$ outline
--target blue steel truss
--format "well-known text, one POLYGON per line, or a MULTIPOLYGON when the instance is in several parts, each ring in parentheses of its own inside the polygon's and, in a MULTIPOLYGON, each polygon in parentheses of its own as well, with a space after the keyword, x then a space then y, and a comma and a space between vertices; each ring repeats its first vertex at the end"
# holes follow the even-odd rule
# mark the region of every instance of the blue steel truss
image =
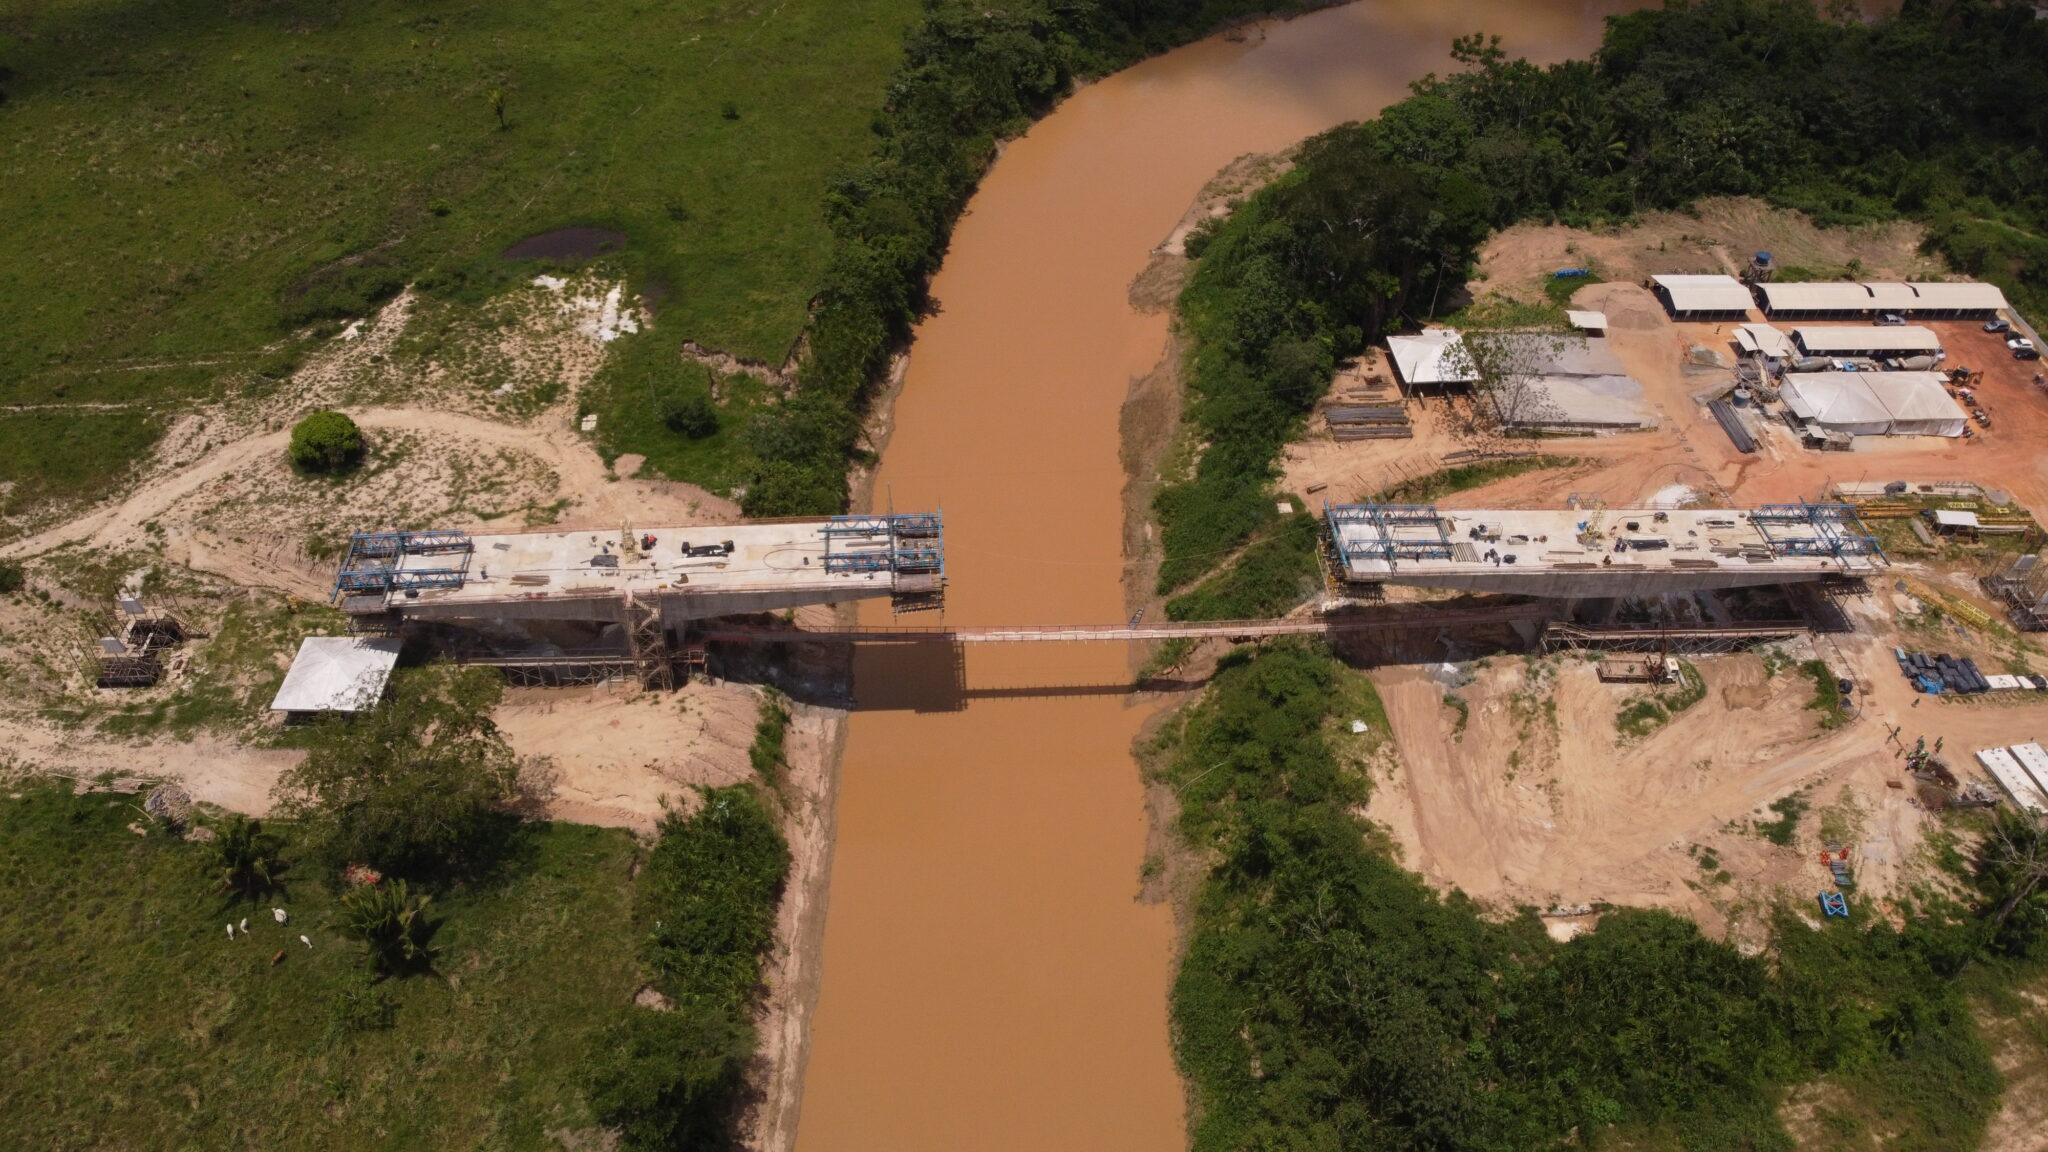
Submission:
POLYGON ((366 533, 353 535, 338 572, 333 595, 387 594, 393 591, 459 587, 464 583, 475 546, 467 533, 449 530, 431 530, 414 532, 366 533), (434 565, 405 567, 406 558, 417 556, 445 557, 434 565))
POLYGON ((1751 511, 1750 519, 1776 554, 1790 556, 1825 556, 1844 563, 1851 556, 1874 556, 1887 560, 1878 541, 1861 521, 1853 505, 1841 503, 1813 503, 1803 500, 1790 504, 1765 504, 1751 511), (1787 529, 1804 529, 1800 535, 1792 535, 1787 529))
POLYGON ((1454 552, 1441 516, 1435 506, 1362 504, 1352 505, 1326 505, 1325 515, 1332 545, 1345 559, 1377 559, 1392 564, 1397 560, 1451 559, 1454 552), (1342 532, 1346 525, 1370 529, 1370 538, 1346 540, 1342 532), (1402 530, 1433 533, 1433 536, 1397 535, 1402 530))
POLYGON ((896 574, 936 576, 943 582, 945 572, 942 512, 833 517, 821 531, 829 540, 824 570, 830 573, 865 573, 886 571, 896 574), (834 540, 864 540, 879 546, 859 551, 833 551, 829 545, 834 540))

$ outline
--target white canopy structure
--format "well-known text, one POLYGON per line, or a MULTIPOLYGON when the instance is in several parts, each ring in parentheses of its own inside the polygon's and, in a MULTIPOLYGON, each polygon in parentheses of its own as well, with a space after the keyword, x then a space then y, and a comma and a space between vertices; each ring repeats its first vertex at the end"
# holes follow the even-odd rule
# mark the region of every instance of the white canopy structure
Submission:
POLYGON ((1829 430, 1855 435, 1911 435, 1960 436, 1967 424, 1967 416, 1942 387, 1940 374, 1929 372, 1826 372, 1785 374, 1781 395, 1795 416, 1829 430))
POLYGON ((1892 416, 1891 434, 1960 437, 1967 426, 1967 414, 1943 387, 1943 376, 1934 372, 1900 371, 1857 374, 1892 416))
POLYGON ((1609 326, 1607 317, 1603 312, 1586 310, 1567 310, 1566 314, 1569 323, 1577 329, 1591 331, 1604 331, 1609 326))
POLYGON ((1787 373, 1781 388, 1781 396, 1794 415, 1828 430, 1855 435, 1883 435, 1890 431, 1892 420, 1890 412, 1856 373, 1787 373))
POLYGON ((272 710, 297 713, 366 711, 376 705, 396 664, 401 642, 394 637, 309 637, 305 639, 271 706, 272 710))
POLYGON ((1652 276, 1652 281, 1670 312, 1676 317, 1708 317, 1746 314, 1753 302, 1749 289, 1734 277, 1726 275, 1668 274, 1652 276))
POLYGON ((1427 329, 1419 333, 1387 337, 1390 354, 1402 379, 1408 385, 1470 384, 1478 378, 1469 358, 1462 353, 1460 332, 1452 329, 1427 329))
POLYGON ((1939 354, 1942 350, 1940 339, 1931 329, 1915 325, 1887 326, 1798 326, 1792 330, 1793 340, 1809 355, 1826 356, 1939 354))

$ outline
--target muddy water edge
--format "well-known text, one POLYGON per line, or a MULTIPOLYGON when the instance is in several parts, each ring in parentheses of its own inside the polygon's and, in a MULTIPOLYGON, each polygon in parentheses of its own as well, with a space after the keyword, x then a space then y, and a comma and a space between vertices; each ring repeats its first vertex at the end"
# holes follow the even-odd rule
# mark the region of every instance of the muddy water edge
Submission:
MULTIPOLYGON (((993 646, 958 653, 867 647, 855 656, 856 699, 839 780, 822 986, 813 1024, 796 1144, 800 1152, 1183 1148, 1184 1094, 1171 1057, 1166 1010, 1174 943, 1169 910, 1136 900, 1148 828, 1142 786, 1129 749, 1151 706, 1128 694, 1130 653, 1115 645, 993 646)), ((1131 385, 1160 361, 1169 319, 1132 310, 1127 289, 1210 176, 1241 154, 1272 151, 1401 98, 1410 80, 1447 66, 1451 37, 1480 30, 1504 36, 1509 51, 1543 61, 1589 52, 1619 0, 1369 0, 1174 51, 1083 89, 1005 150, 971 203, 932 288, 941 310, 919 328, 873 495, 874 507, 945 508, 950 582, 945 621, 960 626, 1101 622, 1122 619, 1125 604, 1119 413, 1131 385)), ((863 609, 864 620, 886 621, 887 607, 863 609)))

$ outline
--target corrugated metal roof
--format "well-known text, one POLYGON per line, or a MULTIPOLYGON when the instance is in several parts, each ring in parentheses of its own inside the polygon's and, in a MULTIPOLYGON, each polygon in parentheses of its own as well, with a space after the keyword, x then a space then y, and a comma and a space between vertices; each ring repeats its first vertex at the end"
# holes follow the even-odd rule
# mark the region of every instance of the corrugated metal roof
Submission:
POLYGON ((1665 290, 1676 312, 1745 312, 1754 302, 1747 287, 1733 277, 1725 275, 1669 274, 1651 277, 1654 283, 1665 290))
POLYGON ((1787 358, 1796 354, 1796 350, 1784 332, 1770 325, 1751 323, 1739 325, 1735 330, 1735 340, 1744 351, 1757 352, 1772 358, 1787 358))
POLYGON ((1389 336, 1387 340, 1389 351, 1403 380, 1410 384, 1470 383, 1478 379, 1468 359, 1461 351, 1452 353, 1461 343, 1460 333, 1450 329, 1431 329, 1412 335, 1389 336))
POLYGON ((1934 310, 2000 310, 2010 307, 2001 290, 1994 284, 1970 282, 1935 283, 1915 282, 1909 286, 1916 292, 1918 308, 1934 310))
POLYGON ((1581 310, 1567 310, 1567 319, 1574 327, 1584 330, 1605 330, 1608 326, 1608 321, 1604 312, 1581 310))
POLYGON ((1886 283, 1868 282, 1863 285, 1878 308, 1890 311, 1910 310, 1918 303, 1919 298, 1910 285, 1902 283, 1886 283))
POLYGON ((1875 326, 1845 326, 1828 327, 1802 326, 1793 328, 1793 335, 1803 350, 1816 355, 1839 354, 1870 351, 1890 353, 1939 352, 1942 346, 1939 338, 1930 328, 1914 325, 1875 326))
POLYGON ((1758 286, 1770 311, 1874 311, 1877 305, 1865 285, 1849 282, 1790 282, 1786 283, 1765 283, 1758 286))
POLYGON ((1937 509, 1932 512, 1934 521, 1937 525, 1945 527, 1961 527, 1976 528, 1980 526, 1977 515, 1970 511, 1937 509))

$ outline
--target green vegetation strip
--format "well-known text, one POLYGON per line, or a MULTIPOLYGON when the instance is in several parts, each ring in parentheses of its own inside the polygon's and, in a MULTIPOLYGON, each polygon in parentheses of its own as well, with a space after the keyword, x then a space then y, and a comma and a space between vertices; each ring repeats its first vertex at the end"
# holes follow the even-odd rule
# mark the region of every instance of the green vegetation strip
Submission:
POLYGON ((1692 923, 1659 911, 1609 911, 1594 931, 1565 945, 1553 941, 1530 909, 1502 921, 1460 895, 1441 896, 1391 860, 1359 813, 1370 789, 1361 764, 1376 752, 1384 718, 1367 680, 1310 646, 1286 645, 1228 659, 1204 699, 1163 732, 1155 750, 1183 805, 1177 831, 1209 866, 1194 897, 1192 930, 1171 1001, 1178 1056, 1195 1092, 1193 1146, 1199 1152, 1254 1147, 1526 1149, 1570 1145, 1790 1149, 1775 1112, 1789 1086, 1824 1078, 1837 1088, 1828 1121, 1843 1130, 1885 1132, 1888 1147, 1970 1147, 1996 1105, 2001 1085, 1958 978, 2007 959, 1973 961, 1983 947, 2002 957, 2038 948, 2046 917, 1997 919, 2008 895, 2038 890, 2024 866, 1970 875, 1971 907, 1935 902, 1909 912, 1902 928, 1857 906, 1857 918, 1815 927, 1785 909, 1772 916, 1770 953, 1754 957, 1702 936, 1692 923), (1370 734, 1351 735, 1349 719, 1369 718, 1370 734))

